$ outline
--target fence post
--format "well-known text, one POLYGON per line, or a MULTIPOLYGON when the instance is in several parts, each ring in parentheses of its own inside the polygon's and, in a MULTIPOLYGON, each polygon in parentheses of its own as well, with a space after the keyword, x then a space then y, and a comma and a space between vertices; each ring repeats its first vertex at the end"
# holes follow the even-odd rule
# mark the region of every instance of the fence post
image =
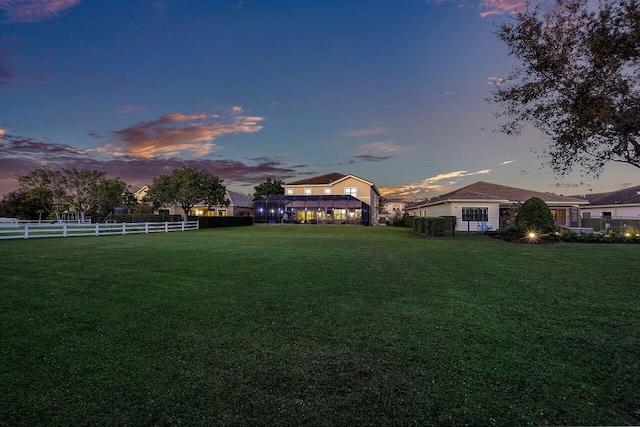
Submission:
POLYGON ((125 235, 126 233, 126 222, 123 222, 122 225, 122 234, 125 235))
POLYGON ((99 223, 96 223, 95 226, 95 235, 98 236, 99 236, 100 232, 99 234, 99 223))
POLYGON ((149 232, 149 223, 147 222, 145 222, 145 233, 148 234, 149 232))
POLYGON ((168 232, 168 222, 165 221, 165 232, 168 232))
POLYGON ((67 223, 63 223, 63 237, 67 237, 67 223))
POLYGON ((29 224, 27 223, 25 223, 24 228, 24 238, 27 239, 28 239, 29 231, 29 224))
POLYGON ((185 221, 183 220, 181 224, 181 231, 185 231, 185 221))

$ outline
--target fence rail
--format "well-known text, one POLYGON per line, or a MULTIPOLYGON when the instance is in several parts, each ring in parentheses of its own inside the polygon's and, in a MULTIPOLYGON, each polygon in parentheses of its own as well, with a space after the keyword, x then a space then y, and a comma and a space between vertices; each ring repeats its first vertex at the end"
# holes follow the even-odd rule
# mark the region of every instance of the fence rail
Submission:
POLYGON ((199 229, 198 221, 183 221, 181 222, 156 222, 134 223, 97 223, 93 224, 87 223, 27 223, 18 222, 12 223, 0 223, 0 239, 20 239, 54 237, 104 236, 107 235, 118 235, 163 232, 182 231, 187 231, 199 229))

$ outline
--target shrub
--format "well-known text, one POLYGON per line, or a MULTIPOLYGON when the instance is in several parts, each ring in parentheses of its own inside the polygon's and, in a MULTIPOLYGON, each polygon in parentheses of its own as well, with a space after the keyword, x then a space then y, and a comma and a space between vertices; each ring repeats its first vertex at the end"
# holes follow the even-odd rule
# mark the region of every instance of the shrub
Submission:
POLYGON ((407 227, 412 228, 413 226, 413 222, 415 217, 411 216, 407 213, 405 213, 402 218, 404 226, 407 227))
POLYGON ((513 229, 518 232, 525 232, 534 231, 538 233, 549 233, 555 231, 555 222, 550 210, 546 203, 541 199, 537 197, 532 197, 525 202, 518 210, 513 229))
POLYGON ((413 230, 418 233, 425 234, 431 236, 436 237, 444 236, 445 224, 445 217, 413 217, 413 230))

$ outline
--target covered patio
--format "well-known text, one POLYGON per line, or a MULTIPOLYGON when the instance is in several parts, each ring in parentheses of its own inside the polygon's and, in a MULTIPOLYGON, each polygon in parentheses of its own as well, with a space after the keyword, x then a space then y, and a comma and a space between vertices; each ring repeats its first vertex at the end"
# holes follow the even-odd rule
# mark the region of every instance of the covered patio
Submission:
POLYGON ((350 195, 272 195, 254 202, 254 222, 259 223, 282 223, 315 224, 371 225, 371 209, 369 205, 350 195))

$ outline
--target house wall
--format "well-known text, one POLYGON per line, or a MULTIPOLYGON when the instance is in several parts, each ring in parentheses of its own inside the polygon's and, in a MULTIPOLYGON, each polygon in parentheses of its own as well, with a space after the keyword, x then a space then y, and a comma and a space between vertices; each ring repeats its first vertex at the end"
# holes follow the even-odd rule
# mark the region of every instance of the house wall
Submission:
POLYGON ((500 203, 496 202, 476 201, 468 202, 451 202, 430 206, 407 209, 406 212, 413 216, 433 217, 442 216, 456 216, 456 230, 467 231, 465 230, 477 231, 478 227, 482 225, 483 221, 463 221, 462 216, 463 208, 487 208, 487 219, 486 224, 493 230, 499 229, 499 217, 500 203))
POLYGON ((377 225, 379 217, 377 207, 379 198, 373 186, 364 181, 352 177, 348 177, 331 185, 284 185, 284 194, 297 196, 308 195, 342 195, 353 194, 345 190, 356 188, 355 197, 370 206, 371 210, 371 223, 377 225))
POLYGON ((590 206, 583 206, 580 208, 581 214, 584 218, 584 213, 590 213, 592 218, 601 218, 603 212, 611 212, 611 217, 640 218, 640 205, 594 205, 590 206))

